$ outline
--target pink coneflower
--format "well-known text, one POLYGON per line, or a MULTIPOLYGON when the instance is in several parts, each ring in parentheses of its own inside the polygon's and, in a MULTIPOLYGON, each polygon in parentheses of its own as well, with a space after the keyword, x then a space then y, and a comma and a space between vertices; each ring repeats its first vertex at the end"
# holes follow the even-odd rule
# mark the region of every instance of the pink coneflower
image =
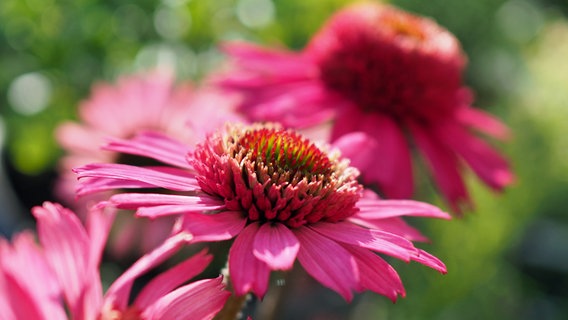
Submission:
POLYGON ((410 198, 414 187, 410 148, 415 145, 422 153, 439 188, 454 210, 459 212, 462 205, 471 205, 463 179, 462 161, 468 164, 482 181, 495 190, 501 190, 514 179, 506 161, 485 142, 471 131, 478 131, 497 138, 505 138, 508 133, 507 128, 491 115, 471 107, 471 93, 462 83, 462 74, 467 61, 457 40, 452 34, 429 19, 413 15, 391 6, 371 2, 352 5, 334 15, 299 53, 259 47, 241 43, 226 44, 224 48, 234 63, 234 68, 224 75, 219 75, 215 81, 227 90, 241 92, 244 97, 239 109, 253 121, 278 121, 289 127, 302 128, 333 120, 330 137, 361 171, 364 182, 377 184, 388 198, 410 198))
POLYGON ((407 200, 382 200, 363 191, 363 187, 357 182, 358 170, 349 166, 347 160, 341 159, 338 151, 331 150, 326 146, 318 146, 296 133, 270 124, 257 126, 227 125, 225 129, 210 136, 187 154, 182 153, 174 141, 164 136, 141 135, 131 140, 115 140, 105 147, 111 150, 124 151, 159 159, 170 166, 139 167, 119 164, 92 164, 76 169, 80 182, 79 195, 124 187, 162 189, 159 193, 123 193, 112 196, 109 201, 101 204, 127 209, 137 209, 137 216, 154 218, 177 215, 181 218, 175 229, 191 234, 193 242, 226 240, 235 237, 228 256, 230 279, 237 295, 243 295, 250 291, 261 297, 267 292, 270 270, 289 270, 297 259, 306 271, 324 285, 336 291, 347 300, 351 300, 355 291, 371 290, 395 300, 398 295, 404 295, 404 289, 397 273, 377 252, 407 261, 414 260, 442 272, 447 272, 444 264, 433 256, 415 247, 409 239, 421 238, 420 234, 402 221, 401 216, 415 216, 449 218, 447 214, 428 204, 407 200), (185 194, 171 194, 171 190, 185 194))
POLYGON ((68 319, 88 320, 125 319, 211 319, 222 307, 229 296, 221 282, 221 278, 202 280, 187 284, 183 284, 202 271, 209 263, 212 257, 202 252, 159 275, 149 282, 137 296, 132 304, 128 305, 131 288, 136 278, 167 259, 187 241, 188 235, 180 233, 140 259, 114 282, 103 297, 98 269, 104 244, 113 217, 99 210, 90 212, 86 230, 73 212, 56 204, 46 203, 42 206, 32 209, 38 223, 38 235, 41 246, 35 245, 32 233, 24 233, 16 237, 12 246, 0 238, 0 313, 3 319, 68 319))
MULTIPOLYGON (((189 83, 176 84, 172 75, 164 71, 154 71, 119 78, 116 84, 101 83, 94 86, 90 97, 79 105, 79 122, 66 122, 57 129, 57 139, 68 154, 61 159, 60 171, 61 173, 57 189, 58 195, 76 210, 81 215, 86 202, 97 202, 102 197, 86 198, 77 204, 75 197, 76 178, 71 168, 95 162, 110 162, 136 164, 142 159, 135 156, 126 157, 115 152, 101 150, 100 146, 104 144, 109 137, 128 138, 141 131, 149 130, 171 134, 190 146, 203 138, 204 127, 212 129, 227 119, 234 119, 234 113, 229 112, 230 99, 222 98, 211 89, 194 90, 189 83)), ((142 219, 131 219, 126 215, 120 215, 116 224, 120 232, 112 235, 111 248, 115 256, 125 256, 132 246, 138 246, 143 253, 154 247, 166 238, 171 230, 173 220, 163 219, 153 222, 142 219)))

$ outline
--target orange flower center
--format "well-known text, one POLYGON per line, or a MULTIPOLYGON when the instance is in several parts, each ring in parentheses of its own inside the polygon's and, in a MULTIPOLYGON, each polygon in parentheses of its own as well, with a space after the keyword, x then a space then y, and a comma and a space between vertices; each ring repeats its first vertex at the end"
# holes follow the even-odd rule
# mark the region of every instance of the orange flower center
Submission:
POLYGON ((389 28, 390 26, 390 31, 397 35, 402 36, 406 38, 412 39, 418 41, 416 42, 424 41, 427 37, 418 21, 414 21, 411 16, 399 15, 385 15, 380 22, 382 28, 389 28))

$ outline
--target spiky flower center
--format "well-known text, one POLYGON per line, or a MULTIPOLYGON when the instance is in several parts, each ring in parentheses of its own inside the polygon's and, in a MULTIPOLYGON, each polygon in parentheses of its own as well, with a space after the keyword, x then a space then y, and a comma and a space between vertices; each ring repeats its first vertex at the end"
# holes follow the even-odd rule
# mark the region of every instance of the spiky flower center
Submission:
POLYGON ((328 153, 297 133, 269 124, 267 125, 253 125, 249 127, 228 126, 226 132, 222 132, 211 137, 203 144, 197 145, 193 157, 193 166, 199 174, 197 178, 203 191, 223 199, 228 210, 242 212, 250 221, 271 222, 279 222, 293 228, 320 221, 340 221, 354 214, 357 210, 355 203, 359 200, 361 188, 357 181, 358 171, 348 166, 348 161, 339 159, 339 154, 335 152, 328 153))
POLYGON ((305 175, 309 175, 328 174, 331 169, 331 164, 327 155, 320 150, 312 143, 303 138, 295 132, 279 130, 272 128, 260 128, 262 129, 252 130, 245 133, 238 143, 243 148, 247 149, 251 159, 263 162, 263 163, 283 170, 298 171, 305 175))
POLYGON ((334 16, 313 39, 306 50, 319 67, 321 81, 331 90, 354 102, 359 108, 368 113, 377 112, 399 119, 416 118, 429 121, 438 119, 453 112, 469 98, 462 90, 461 75, 465 61, 457 39, 430 19, 415 16, 393 7, 371 3, 365 3, 352 6, 334 16))

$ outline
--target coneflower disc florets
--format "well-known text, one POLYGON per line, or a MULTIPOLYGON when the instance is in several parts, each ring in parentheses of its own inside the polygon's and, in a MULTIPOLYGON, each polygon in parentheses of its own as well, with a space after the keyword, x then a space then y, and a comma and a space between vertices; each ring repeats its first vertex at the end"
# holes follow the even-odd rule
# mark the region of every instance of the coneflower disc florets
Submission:
POLYGON ((250 221, 272 222, 281 222, 292 228, 320 221, 340 221, 354 214, 357 210, 355 204, 359 199, 362 188, 357 182, 358 170, 349 166, 347 160, 340 160, 338 152, 327 152, 326 148, 317 146, 294 131, 283 129, 275 125, 266 125, 239 126, 229 125, 224 131, 211 136, 195 149, 192 164, 199 175, 198 180, 203 191, 223 198, 228 209, 243 212, 250 221))
POLYGON ((355 102, 358 107, 366 112, 376 112, 400 119, 411 117, 430 121, 451 113, 458 107, 465 103, 469 96, 464 93, 461 76, 466 60, 458 41, 453 35, 430 19, 417 16, 393 7, 369 2, 353 5, 335 15, 312 40, 306 50, 308 54, 319 67, 321 81, 330 89, 355 102))

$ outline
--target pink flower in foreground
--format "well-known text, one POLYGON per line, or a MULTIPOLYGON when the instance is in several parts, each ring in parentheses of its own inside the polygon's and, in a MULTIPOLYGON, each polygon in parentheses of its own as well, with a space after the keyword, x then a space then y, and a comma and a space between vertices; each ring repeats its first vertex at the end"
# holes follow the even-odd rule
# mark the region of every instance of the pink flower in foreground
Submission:
POLYGON ((381 200, 369 193, 365 193, 357 181, 358 170, 348 166, 348 161, 340 159, 338 151, 329 151, 326 146, 319 147, 294 132, 271 125, 227 125, 225 129, 211 136, 188 153, 171 138, 143 134, 131 140, 115 140, 106 147, 111 150, 123 150, 158 159, 171 166, 140 167, 116 164, 92 164, 76 169, 80 180, 79 194, 84 194, 128 186, 132 188, 163 188, 159 193, 123 193, 112 196, 105 205, 137 210, 137 216, 154 218, 177 215, 181 217, 176 230, 191 234, 193 242, 226 240, 236 237, 230 249, 228 260, 230 279, 237 295, 242 295, 250 291, 261 297, 267 292, 270 270, 290 270, 296 258, 307 272, 324 285, 338 292, 347 300, 352 300, 353 291, 371 290, 395 300, 398 295, 404 295, 404 289, 396 271, 374 251, 407 261, 416 261, 444 273, 446 269, 443 263, 435 257, 415 247, 410 240, 424 240, 417 231, 402 221, 401 216, 413 216, 449 218, 447 214, 428 204, 407 200, 381 200), (172 190, 183 194, 171 194, 172 190))
MULTIPOLYGON (((90 97, 79 105, 79 123, 69 122, 62 124, 57 131, 57 139, 67 153, 62 159, 60 165, 60 177, 57 189, 59 196, 75 209, 82 217, 86 202, 96 202, 103 197, 85 198, 79 203, 75 202, 76 178, 71 169, 75 167, 95 162, 107 162, 137 164, 142 159, 135 156, 125 156, 115 152, 100 149, 108 137, 123 138, 130 138, 138 132, 150 130, 172 134, 191 146, 203 138, 204 127, 210 130, 230 119, 234 119, 235 115, 229 112, 230 99, 222 98, 211 89, 194 90, 189 83, 176 84, 172 75, 166 72, 155 71, 147 73, 121 77, 114 85, 102 83, 94 86, 90 97)), ((164 219, 154 222, 143 219, 130 219, 125 215, 121 215, 116 223, 119 232, 112 235, 111 248, 116 256, 125 256, 133 245, 139 246, 142 252, 148 251, 163 241, 170 233, 173 220, 164 219)))
POLYGON ((99 320, 110 319, 210 319, 221 309, 229 295, 222 284, 220 278, 203 280, 183 285, 186 281, 199 273, 208 265, 212 258, 202 252, 161 274, 148 283, 135 299, 132 305, 127 305, 134 280, 169 257, 187 241, 188 234, 180 233, 140 259, 114 282, 103 297, 98 269, 104 244, 113 217, 98 210, 90 211, 86 230, 74 213, 56 204, 46 203, 41 207, 34 208, 33 213, 37 220, 39 241, 42 247, 36 245, 30 233, 24 233, 16 237, 12 246, 0 238, 0 313, 3 319, 67 319, 69 314, 71 319, 99 320))
POLYGON ((506 138, 509 129, 491 115, 471 107, 471 93, 462 83, 462 74, 467 61, 456 38, 432 20, 412 15, 391 6, 369 2, 350 6, 334 15, 312 39, 306 48, 298 53, 281 50, 260 48, 252 45, 239 43, 228 44, 224 47, 236 67, 214 81, 230 91, 242 93, 244 97, 239 109, 253 121, 278 121, 289 127, 302 128, 333 120, 330 138, 362 173, 365 183, 377 183, 382 192, 389 198, 410 198, 414 187, 410 146, 416 146, 425 158, 436 183, 454 210, 459 212, 462 205, 472 205, 462 177, 462 162, 466 162, 482 181, 495 190, 501 190, 515 180, 506 160, 471 131, 478 131, 497 138, 506 138))

